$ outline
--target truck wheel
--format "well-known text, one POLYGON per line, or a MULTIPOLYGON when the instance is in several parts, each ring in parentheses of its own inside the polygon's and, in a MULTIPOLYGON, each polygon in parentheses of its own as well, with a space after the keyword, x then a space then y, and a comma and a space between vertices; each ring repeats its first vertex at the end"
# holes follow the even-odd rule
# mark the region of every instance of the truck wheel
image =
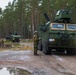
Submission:
POLYGON ((13 44, 15 41, 16 40, 12 40, 13 44))
POLYGON ((20 41, 21 40, 17 39, 16 42, 19 43, 20 41))
POLYGON ((67 50, 67 54, 70 55, 76 55, 76 48, 71 48, 67 50))
POLYGON ((41 41, 39 41, 38 48, 41 52, 42 50, 42 45, 41 41))
POLYGON ((45 43, 41 46, 43 46, 42 49, 43 49, 43 53, 46 55, 50 55, 51 53, 51 48, 48 47, 47 43, 45 43))

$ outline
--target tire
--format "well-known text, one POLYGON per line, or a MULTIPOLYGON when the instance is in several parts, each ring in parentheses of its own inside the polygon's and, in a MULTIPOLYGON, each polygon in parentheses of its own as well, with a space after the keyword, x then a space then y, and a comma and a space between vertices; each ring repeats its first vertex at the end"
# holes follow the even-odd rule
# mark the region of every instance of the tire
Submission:
POLYGON ((67 50, 67 54, 70 55, 76 55, 76 48, 71 48, 67 50))
POLYGON ((17 39, 16 42, 19 43, 20 41, 21 40, 17 39))
POLYGON ((15 41, 16 40, 12 40, 13 44, 15 41))
POLYGON ((42 49, 44 54, 46 55, 50 55, 52 50, 52 49, 48 47, 47 43, 43 43, 42 47, 43 45, 42 49))
POLYGON ((38 48, 41 52, 42 50, 42 43, 43 42, 39 41, 38 48))

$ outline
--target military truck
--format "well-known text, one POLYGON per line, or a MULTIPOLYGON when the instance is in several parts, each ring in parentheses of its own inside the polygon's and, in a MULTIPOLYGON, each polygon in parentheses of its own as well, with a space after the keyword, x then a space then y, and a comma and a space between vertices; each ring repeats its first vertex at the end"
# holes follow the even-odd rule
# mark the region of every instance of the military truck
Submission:
POLYGON ((14 34, 10 34, 12 35, 6 37, 6 40, 9 40, 13 42, 20 42, 21 36, 19 34, 15 33, 14 34))
POLYGON ((57 14, 56 15, 55 19, 52 23, 46 13, 44 15, 47 20, 47 23, 46 23, 42 25, 38 25, 37 29, 39 37, 40 38, 38 46, 39 50, 43 52, 43 53, 47 55, 51 54, 53 50, 55 50, 59 52, 65 52, 66 50, 67 54, 73 55, 76 54, 76 24, 73 24, 72 21, 71 16, 71 12, 68 10, 58 10, 57 14))

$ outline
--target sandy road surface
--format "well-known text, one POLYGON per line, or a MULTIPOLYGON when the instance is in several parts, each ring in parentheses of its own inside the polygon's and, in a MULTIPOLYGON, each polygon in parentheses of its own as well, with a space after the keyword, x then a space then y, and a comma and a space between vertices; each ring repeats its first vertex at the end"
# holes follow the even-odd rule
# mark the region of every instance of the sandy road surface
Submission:
MULTIPOLYGON (((21 68, 25 69, 29 71, 34 75, 76 75, 76 56, 69 56, 65 54, 57 53, 50 55, 45 55, 41 52, 39 50, 38 54, 39 54, 38 56, 34 56, 33 54, 33 50, 18 51, 10 50, 5 50, 7 51, 0 52, 0 67, 14 67, 21 68)), ((31 46, 34 44, 21 44, 23 45, 27 45, 31 46)))

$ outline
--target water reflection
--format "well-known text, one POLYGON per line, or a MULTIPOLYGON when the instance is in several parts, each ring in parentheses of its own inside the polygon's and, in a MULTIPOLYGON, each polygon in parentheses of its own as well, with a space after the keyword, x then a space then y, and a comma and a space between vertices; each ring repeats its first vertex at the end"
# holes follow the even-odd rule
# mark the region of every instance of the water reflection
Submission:
POLYGON ((8 67, 9 68, 3 67, 5 68, 0 68, 0 75, 33 75, 31 73, 23 69, 18 68, 14 68, 8 67))

